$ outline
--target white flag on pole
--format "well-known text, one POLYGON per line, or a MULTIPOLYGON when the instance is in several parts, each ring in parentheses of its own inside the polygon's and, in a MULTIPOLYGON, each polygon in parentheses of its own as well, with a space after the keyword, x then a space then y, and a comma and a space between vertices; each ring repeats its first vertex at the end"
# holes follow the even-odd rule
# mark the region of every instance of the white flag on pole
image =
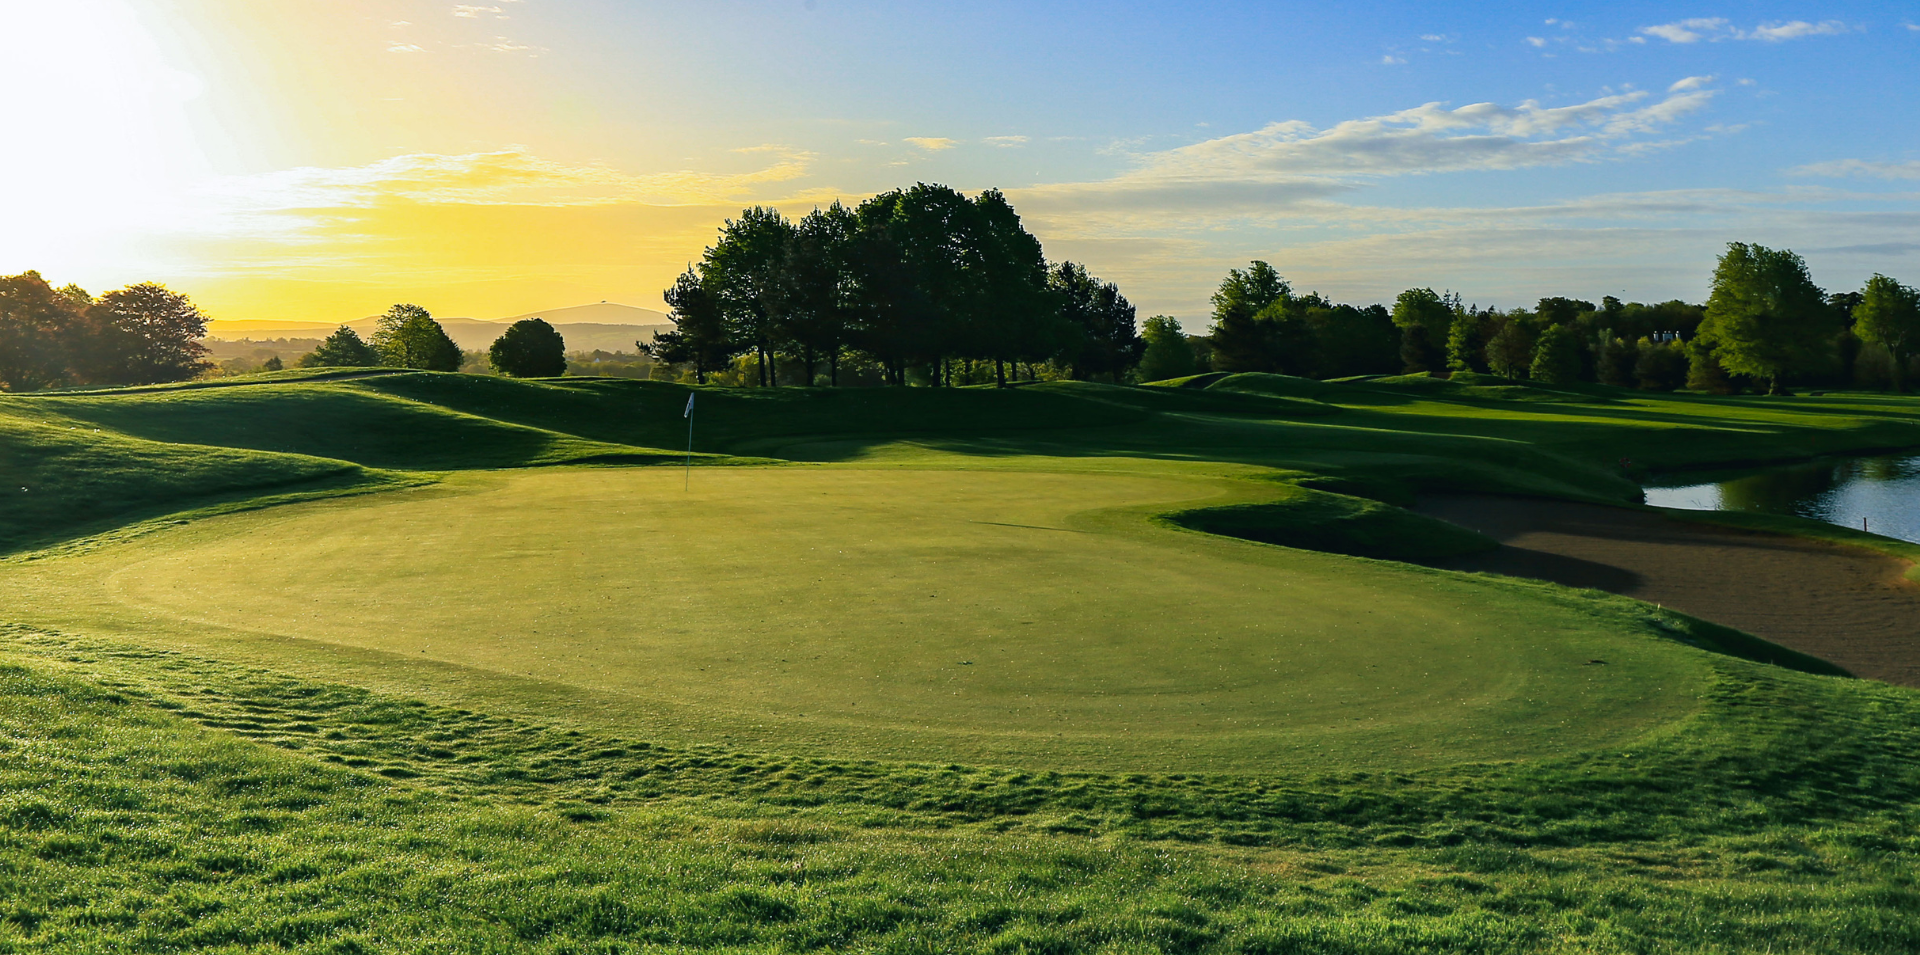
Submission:
POLYGON ((685 409, 683 413, 683 418, 690 418, 691 414, 694 409, 694 403, 695 395, 690 393, 685 409))

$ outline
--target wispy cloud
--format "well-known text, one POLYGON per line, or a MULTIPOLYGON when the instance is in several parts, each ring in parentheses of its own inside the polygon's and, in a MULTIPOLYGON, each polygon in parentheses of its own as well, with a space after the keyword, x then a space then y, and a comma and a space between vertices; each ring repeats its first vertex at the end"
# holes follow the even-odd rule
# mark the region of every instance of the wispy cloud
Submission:
POLYGON ((1640 34, 1666 40, 1675 44, 1737 40, 1779 42, 1813 36, 1843 34, 1856 29, 1841 21, 1825 20, 1817 23, 1801 20, 1762 23, 1750 30, 1737 27, 1728 18, 1691 18, 1640 28, 1640 34))
POLYGON ((407 54, 426 52, 426 49, 416 44, 408 43, 395 43, 388 46, 387 52, 407 54))
POLYGON ((1867 178, 1889 180, 1920 180, 1920 160, 1901 162, 1879 162, 1854 159, 1844 159, 1804 165, 1788 170, 1793 175, 1833 178, 1867 178))
POLYGON ((642 203, 652 205, 708 205, 728 203, 752 195, 757 187, 796 180, 808 172, 813 155, 799 150, 772 148, 754 150, 779 153, 770 166, 737 174, 678 172, 634 176, 604 165, 570 165, 541 159, 522 146, 503 150, 463 155, 411 154, 356 167, 300 168, 263 175, 225 179, 210 190, 234 209, 261 212, 371 207, 390 202, 460 205, 591 206, 642 203))
POLYGON ((939 151, 953 148, 958 145, 958 141, 950 138, 938 137, 904 137, 903 141, 924 150, 931 151, 939 151))
POLYGON ((1006 135, 985 138, 984 142, 991 145, 1002 148, 1013 148, 1029 142, 1029 137, 1022 135, 1006 135))
POLYGON ((500 6, 483 6, 463 4, 455 4, 452 9, 452 15, 457 18, 477 19, 484 14, 492 15, 500 19, 507 18, 500 6))

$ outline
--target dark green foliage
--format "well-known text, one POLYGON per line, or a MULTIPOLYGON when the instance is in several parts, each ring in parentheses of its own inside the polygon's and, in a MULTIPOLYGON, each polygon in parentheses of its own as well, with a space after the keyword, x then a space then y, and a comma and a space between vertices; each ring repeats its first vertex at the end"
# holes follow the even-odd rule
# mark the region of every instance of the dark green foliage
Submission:
POLYGON ((352 367, 371 366, 379 363, 378 353, 353 330, 343 324, 332 333, 312 352, 302 357, 299 362, 300 367, 352 367))
POLYGON ((36 271, 0 278, 0 389, 14 392, 37 390, 60 382, 68 376, 70 345, 82 336, 83 320, 78 307, 72 299, 57 293, 36 271))
POLYGON ((1402 332, 1401 354, 1404 372, 1409 374, 1444 370, 1446 366, 1446 345, 1455 312, 1442 297, 1429 288, 1407 289, 1399 295, 1392 311, 1392 321, 1402 332))
POLYGON ((1598 383, 1618 387, 1637 387, 1639 380, 1636 374, 1636 369, 1641 357, 1639 346, 1617 337, 1609 336, 1602 341, 1596 359, 1598 383))
POLYGON ((1868 280, 1859 296, 1859 302, 1850 308, 1855 332, 1861 341, 1878 345, 1889 355, 1888 365, 1893 388, 1897 391, 1906 391, 1905 371, 1920 340, 1920 291, 1880 274, 1876 274, 1868 280))
POLYGON ((1061 355, 1074 379, 1087 380, 1100 376, 1109 377, 1117 385, 1141 359, 1148 344, 1137 332, 1135 309, 1112 283, 1102 282, 1076 263, 1065 262, 1048 272, 1048 286, 1060 303, 1066 321, 1077 333, 1076 342, 1061 355))
POLYGON ((1253 261, 1247 270, 1232 269, 1212 296, 1213 322, 1209 335, 1214 369, 1228 372, 1273 371, 1278 362, 1268 324, 1275 315, 1274 306, 1283 306, 1293 297, 1290 285, 1265 261, 1253 261))
POLYGON ((1146 320, 1141 337, 1146 345, 1139 368, 1139 376, 1144 381, 1159 381, 1192 375, 1196 369, 1194 352, 1178 321, 1168 316, 1154 316, 1146 320))
POLYGON ((1689 371, 1688 358, 1683 346, 1678 341, 1656 342, 1643 338, 1637 343, 1635 361, 1632 372, 1636 386, 1644 390, 1670 392, 1686 385, 1689 371))
POLYGON ((1793 252, 1734 242, 1716 266, 1712 291, 1698 336, 1713 348, 1718 364, 1728 372, 1752 376, 1767 381, 1772 393, 1783 393, 1787 376, 1813 366, 1834 334, 1840 330, 1842 319, 1828 306, 1824 292, 1812 282, 1803 260, 1793 252))
POLYGON ((1578 381, 1581 366, 1577 337, 1568 325, 1552 325, 1542 332, 1536 344, 1534 357, 1528 373, 1531 378, 1544 384, 1566 384, 1578 381))
POLYGON ((381 317, 371 344, 384 365, 427 371, 458 371, 463 357, 458 347, 425 309, 417 305, 396 304, 381 317))
POLYGON ((1304 319, 1311 330, 1315 363, 1313 375, 1320 378, 1336 378, 1367 374, 1385 374, 1399 371, 1398 336, 1387 309, 1380 305, 1371 305, 1363 308, 1345 304, 1328 306, 1315 304, 1305 309, 1304 319))
POLYGON ((98 384, 146 384, 190 380, 210 367, 205 360, 208 350, 199 340, 205 337, 207 317, 187 297, 153 283, 144 283, 105 294, 86 308, 88 335, 74 352, 73 365, 83 381, 98 384))
POLYGON ((559 377, 565 373, 567 365, 565 343, 560 333, 541 318, 531 318, 516 322, 492 344, 489 350, 489 364, 500 373, 516 378, 559 377))
POLYGON ((1498 327, 1489 338, 1485 348, 1489 369, 1492 373, 1510 378, 1526 378, 1530 370, 1537 340, 1530 315, 1522 310, 1498 316, 1498 327))
POLYGON ((717 299, 696 270, 689 267, 663 295, 676 325, 675 330, 656 333, 652 342, 635 344, 658 362, 691 365, 699 382, 705 384, 708 375, 723 368, 732 357, 744 349, 734 336, 717 299))

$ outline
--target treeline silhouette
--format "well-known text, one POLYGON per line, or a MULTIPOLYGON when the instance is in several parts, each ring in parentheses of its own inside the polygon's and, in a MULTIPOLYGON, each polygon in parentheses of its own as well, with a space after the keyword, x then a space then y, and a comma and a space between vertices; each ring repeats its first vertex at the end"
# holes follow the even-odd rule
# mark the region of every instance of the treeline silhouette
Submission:
POLYGON ((1860 291, 1829 294, 1814 283, 1802 258, 1792 252, 1735 242, 1717 262, 1708 303, 1625 303, 1609 295, 1599 303, 1563 297, 1540 298, 1534 307, 1503 310, 1463 304, 1459 295, 1422 288, 1401 292, 1392 308, 1337 305, 1314 293, 1299 295, 1264 261, 1231 270, 1214 295, 1211 334, 1176 343, 1169 328, 1150 319, 1142 378, 1150 381, 1199 370, 1271 372, 1325 378, 1354 375, 1476 372, 1552 384, 1584 382, 1668 392, 1682 388, 1726 394, 1751 389, 1783 393, 1789 384, 1905 388, 1920 340, 1920 292, 1884 275, 1874 275, 1860 291))
POLYGON ((1103 282, 1073 262, 1050 264, 1005 197, 995 189, 970 198, 946 186, 923 184, 874 196, 850 209, 837 202, 795 221, 758 206, 725 223, 718 241, 664 293, 678 327, 641 346, 659 361, 688 365, 700 382, 745 356, 758 384, 779 385, 782 360, 799 372, 799 384, 839 384, 843 360, 875 365, 887 384, 907 385, 910 372, 934 385, 972 380, 974 368, 990 369, 991 380, 1004 386, 1011 377, 1037 378, 1044 364, 1050 376, 1123 381, 1144 352, 1134 308, 1112 283, 1103 282))
MULTIPOLYGON (((1920 346, 1920 291, 1878 274, 1857 291, 1829 294, 1814 283, 1803 260, 1790 251, 1732 242, 1716 266, 1707 304, 1542 297, 1532 308, 1481 308, 1450 292, 1415 287, 1399 294, 1392 306, 1338 304, 1315 292, 1300 293, 1265 261, 1230 270, 1214 292, 1208 333, 1192 336, 1169 316, 1153 316, 1137 327, 1135 308, 1117 288, 1073 262, 1050 263, 1003 194, 992 189, 971 198, 946 186, 922 184, 873 196, 851 209, 837 202, 796 220, 757 206, 724 223, 717 241, 664 292, 677 328, 636 346, 652 361, 646 376, 760 385, 962 385, 1045 379, 1161 381, 1204 372, 1267 372, 1318 378, 1474 372, 1557 385, 1584 382, 1661 391, 1785 391, 1789 385, 1906 389, 1920 346)), ((58 290, 32 272, 0 279, 0 390, 23 391, 71 384, 114 385, 176 381, 211 373, 203 344, 207 318, 184 296, 148 282, 94 298, 72 284, 58 290)), ((304 366, 385 366, 446 371, 480 368, 478 355, 465 356, 425 308, 404 304, 389 309, 368 341, 344 325, 298 363, 304 366)), ((561 375, 568 370, 564 340, 552 325, 530 318, 507 330, 484 357, 494 372, 524 377, 561 375)))
POLYGON ((0 277, 0 390, 27 391, 66 385, 129 385, 194 379, 209 368, 204 344, 207 318, 187 297, 154 283, 142 283, 94 297, 74 284, 55 289, 37 272, 0 277))

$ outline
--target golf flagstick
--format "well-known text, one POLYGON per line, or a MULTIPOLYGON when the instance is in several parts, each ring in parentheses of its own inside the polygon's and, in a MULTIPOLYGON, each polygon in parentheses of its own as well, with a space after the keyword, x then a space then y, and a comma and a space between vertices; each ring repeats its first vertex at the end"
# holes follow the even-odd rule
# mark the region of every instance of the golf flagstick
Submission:
POLYGON ((693 440, 693 422, 691 416, 694 409, 694 394, 690 392, 687 404, 683 413, 688 423, 688 439, 686 463, 684 473, 684 490, 690 491, 690 472, 691 452, 693 440))

